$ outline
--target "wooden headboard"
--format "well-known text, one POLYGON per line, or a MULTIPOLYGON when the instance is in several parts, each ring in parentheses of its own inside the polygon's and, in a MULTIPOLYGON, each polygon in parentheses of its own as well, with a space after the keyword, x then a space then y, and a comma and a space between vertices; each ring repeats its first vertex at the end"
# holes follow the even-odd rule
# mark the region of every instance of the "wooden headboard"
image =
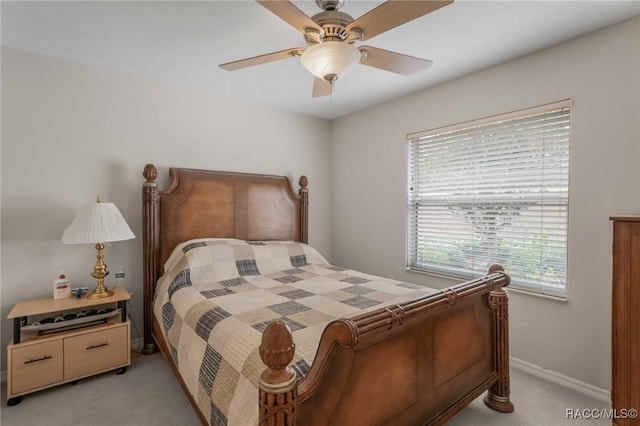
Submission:
POLYGON ((163 191, 158 190, 156 166, 147 163, 142 174, 146 180, 143 185, 143 231, 145 354, 155 351, 151 334, 152 308, 156 284, 163 272, 163 266, 175 246, 180 243, 195 238, 236 238, 246 240, 290 240, 308 243, 308 182, 305 175, 298 180, 301 187, 297 195, 294 191, 290 181, 286 176, 263 175, 175 168, 168 169, 171 180, 168 188, 163 191))

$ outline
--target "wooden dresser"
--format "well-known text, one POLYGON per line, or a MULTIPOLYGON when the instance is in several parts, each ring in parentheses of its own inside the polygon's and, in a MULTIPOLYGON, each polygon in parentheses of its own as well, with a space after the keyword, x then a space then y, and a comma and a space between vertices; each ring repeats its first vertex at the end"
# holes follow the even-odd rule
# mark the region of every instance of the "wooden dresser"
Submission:
POLYGON ((640 425, 640 418, 633 416, 633 410, 640 410, 640 215, 638 216, 618 216, 609 218, 613 221, 613 279, 612 310, 612 406, 615 410, 617 418, 612 421, 616 425, 640 425))

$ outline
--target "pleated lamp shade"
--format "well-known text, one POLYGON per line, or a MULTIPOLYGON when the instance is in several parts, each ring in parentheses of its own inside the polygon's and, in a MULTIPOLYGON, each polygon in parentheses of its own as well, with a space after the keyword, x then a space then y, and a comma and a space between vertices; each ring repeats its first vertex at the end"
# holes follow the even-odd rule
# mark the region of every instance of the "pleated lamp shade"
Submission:
POLYGON ((73 221, 65 231, 62 236, 62 242, 67 244, 100 243, 127 240, 135 238, 135 236, 118 209, 113 203, 103 203, 100 201, 83 206, 73 221))

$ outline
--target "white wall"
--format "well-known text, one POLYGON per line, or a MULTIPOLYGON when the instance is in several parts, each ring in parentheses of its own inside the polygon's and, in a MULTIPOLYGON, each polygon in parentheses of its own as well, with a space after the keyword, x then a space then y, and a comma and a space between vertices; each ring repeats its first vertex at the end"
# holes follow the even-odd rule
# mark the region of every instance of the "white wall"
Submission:
POLYGON ((611 227, 609 215, 640 212, 639 170, 640 166, 640 19, 635 19, 598 32, 332 122, 333 164, 333 263, 377 274, 442 288, 453 282, 405 270, 406 134, 568 98, 573 98, 570 178, 569 301, 564 303, 514 292, 510 293, 511 355, 542 367, 604 389, 610 387, 611 263, 611 227))
MULTIPOLYGON (((52 282, 62 268, 75 285, 96 285, 89 275, 95 262, 95 249, 89 245, 63 245, 59 239, 81 205, 95 200, 96 194, 101 194, 103 201, 116 203, 138 239, 116 243, 105 249, 105 261, 112 271, 122 264, 134 289, 133 316, 142 334, 142 236, 141 202, 142 169, 147 162, 157 164, 163 188, 168 182, 168 166, 288 175, 296 188, 299 175, 308 174, 310 197, 310 242, 330 259, 330 125, 328 121, 262 107, 121 73, 2 48, 2 155, 1 172, 2 194, 2 243, 1 286, 2 348, 11 338, 11 322, 6 318, 13 304, 20 299, 52 296, 52 282)), ((2 371, 7 366, 2 352, 2 371)), ((113 283, 113 273, 106 281, 113 283)))
MULTIPOLYGON (((62 245, 59 238, 79 207, 100 193, 105 201, 115 201, 137 236, 141 236, 141 170, 148 161, 158 165, 162 183, 167 183, 167 167, 174 166, 282 174, 295 178, 304 173, 310 177, 310 242, 335 263, 385 276, 442 287, 452 282, 404 270, 406 169, 405 134, 566 98, 574 99, 572 144, 569 261, 569 302, 562 303, 511 292, 511 355, 601 388, 609 389, 610 361, 611 226, 607 218, 613 214, 640 212, 640 19, 636 19, 590 35, 330 123, 128 75, 2 48, 2 238, 1 305, 3 345, 10 340, 11 324, 6 317, 15 300, 49 296, 58 269, 64 269, 74 283, 92 283, 88 275, 95 260, 92 247, 62 245)), ((104 253, 109 267, 124 265, 135 292, 134 317, 141 332, 141 239, 115 244, 104 253)))

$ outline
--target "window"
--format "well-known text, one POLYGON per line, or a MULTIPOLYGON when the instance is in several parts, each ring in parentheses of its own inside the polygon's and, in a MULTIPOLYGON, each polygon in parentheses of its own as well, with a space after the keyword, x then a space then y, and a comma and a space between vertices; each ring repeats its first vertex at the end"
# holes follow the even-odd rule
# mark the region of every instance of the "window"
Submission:
POLYGON ((570 100, 408 136, 408 233, 407 266, 411 269, 465 279, 486 274, 489 264, 501 263, 512 278, 511 287, 566 298, 570 113, 570 100))

